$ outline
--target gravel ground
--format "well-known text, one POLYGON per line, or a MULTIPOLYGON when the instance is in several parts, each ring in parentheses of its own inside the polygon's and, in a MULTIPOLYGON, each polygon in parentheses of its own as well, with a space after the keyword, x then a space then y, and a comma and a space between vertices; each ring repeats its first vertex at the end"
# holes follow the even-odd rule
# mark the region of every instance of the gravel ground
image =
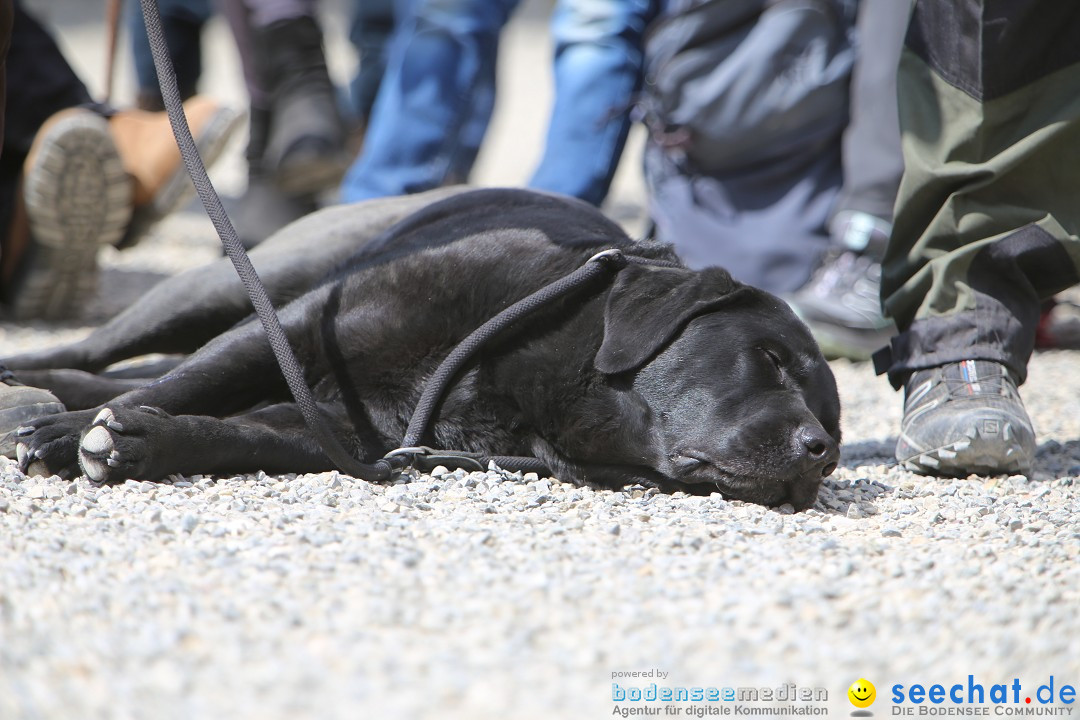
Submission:
MULTIPOLYGON (((812 510, 802 512, 635 489, 597 492, 526 474, 437 472, 385 487, 330 473, 293 477, 176 478, 163 484, 132 482, 113 487, 21 475, 13 463, 0 459, 0 705, 0 719, 143 718, 602 718, 621 708, 657 707, 656 703, 615 702, 612 687, 822 688, 828 700, 794 705, 845 717, 853 710, 844 693, 862 677, 877 685, 876 716, 890 715, 891 686, 929 685, 1020 683, 1029 697, 1053 675, 1056 688, 1080 685, 1080 493, 1080 354, 1056 351, 1035 356, 1024 395, 1039 434, 1038 470, 1033 478, 928 479, 899 470, 891 459, 901 400, 866 364, 834 363, 844 406, 844 459, 812 510)), ((0 325, 0 348, 6 353, 72 340, 161 277, 218 255, 208 221, 181 213, 131 250, 103 252, 104 290, 81 325, 0 325)), ((537 87, 523 84, 526 106, 511 123, 496 117, 496 150, 481 158, 481 181, 512 182, 530 166, 512 150, 537 146, 502 128, 544 124, 530 104, 537 87)), ((741 708, 777 716, 784 704, 762 702, 681 702, 663 712, 684 717, 741 708)), ((631 227, 640 216, 640 179, 622 179, 610 210, 631 227)), ((100 26, 79 21, 66 36, 76 49, 99 42, 100 26)), ((225 189, 238 186, 237 151, 220 172, 225 189)), ((59 22, 82 6, 66 0, 48 0, 59 22)), ((1023 699, 1003 709, 1071 711, 1074 705, 1027 705, 1023 699)), ((545 62, 525 53, 514 72, 545 62)), ((510 33, 536 33, 536 23, 513 26, 510 33)))
MULTIPOLYGON (((1036 355, 1024 394, 1041 438, 1035 478, 932 480, 899 470, 891 459, 901 400, 866 364, 834 362, 844 405, 844 460, 809 512, 642 490, 594 491, 526 474, 437 472, 385 487, 331 473, 294 477, 174 478, 170 483, 96 487, 84 479, 26 478, 10 460, 0 464, 0 625, 0 718, 590 718, 613 714, 612 682, 643 687, 658 680, 613 679, 613 673, 660 670, 670 686, 826 688, 831 714, 847 714, 846 687, 861 676, 878 684, 882 708, 892 684, 964 682, 970 673, 987 686, 1019 679, 1030 692, 1053 675, 1058 683, 1080 684, 1080 496, 1080 379, 1076 352, 1036 355)), ((108 292, 90 308, 91 318, 104 316, 142 283, 215 255, 214 237, 198 215, 180 215, 132 251, 102 253, 108 292)), ((0 345, 13 351, 76 338, 86 327, 0 325, 0 345)), ((708 702, 677 706, 686 714, 708 702)))

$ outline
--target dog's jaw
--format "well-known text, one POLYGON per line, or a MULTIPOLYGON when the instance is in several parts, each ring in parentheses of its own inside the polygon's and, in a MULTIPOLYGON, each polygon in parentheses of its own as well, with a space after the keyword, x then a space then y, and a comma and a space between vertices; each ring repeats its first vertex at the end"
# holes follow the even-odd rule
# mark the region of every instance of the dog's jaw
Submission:
POLYGON ((805 510, 814 504, 823 478, 835 470, 835 463, 819 473, 813 471, 786 479, 767 477, 740 470, 730 470, 710 461, 701 453, 685 450, 674 454, 670 457, 670 471, 675 481, 682 485, 711 490, 715 488, 725 499, 749 502, 773 507, 789 503, 797 511, 805 510))

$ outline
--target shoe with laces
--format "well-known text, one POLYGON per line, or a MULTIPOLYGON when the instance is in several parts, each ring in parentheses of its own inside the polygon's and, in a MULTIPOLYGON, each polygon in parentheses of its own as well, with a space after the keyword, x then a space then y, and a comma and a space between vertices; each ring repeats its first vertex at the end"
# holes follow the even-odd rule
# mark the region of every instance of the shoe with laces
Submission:
POLYGON ((904 468, 922 474, 959 477, 970 475, 1030 474, 1035 456, 1035 437, 1033 427, 1019 396, 1015 380, 1003 365, 990 361, 966 360, 915 372, 905 385, 905 407, 895 455, 904 468))
POLYGON ((17 380, 11 371, 0 364, 0 455, 12 458, 16 457, 16 430, 29 421, 47 415, 66 411, 64 406, 50 391, 24 385, 17 380))
POLYGON ((833 224, 836 245, 826 255, 807 283, 788 298, 793 309, 809 327, 827 357, 844 357, 856 360, 866 360, 875 351, 887 343, 896 330, 894 323, 883 316, 880 306, 881 265, 879 259, 883 255, 890 231, 889 223, 865 213, 848 212, 837 216, 833 224))

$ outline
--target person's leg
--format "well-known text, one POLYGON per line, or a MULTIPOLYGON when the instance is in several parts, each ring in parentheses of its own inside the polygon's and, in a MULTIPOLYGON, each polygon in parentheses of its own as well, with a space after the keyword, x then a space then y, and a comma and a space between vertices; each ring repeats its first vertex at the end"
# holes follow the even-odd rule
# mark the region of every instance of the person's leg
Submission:
MULTIPOLYGON (((186 100, 194 95, 202 72, 202 54, 201 31, 213 12, 209 0, 159 0, 158 6, 162 22, 162 28, 176 74, 178 87, 182 98, 186 100)), ((141 9, 141 2, 133 1, 127 4, 128 15, 127 19, 137 85, 137 95, 136 106, 143 110, 162 111, 164 107, 141 9)))
POLYGON ((895 333, 895 325, 883 316, 880 305, 880 265, 891 230, 893 207, 903 167, 896 93, 897 68, 910 9, 909 4, 892 0, 862 0, 858 7, 856 61, 852 71, 849 121, 842 140, 843 183, 829 222, 830 248, 808 282, 788 299, 798 314, 807 322, 826 355, 866 359, 895 333))
MULTIPOLYGON (((47 30, 15 3, 15 29, 8 64, 11 79, 8 101, 20 110, 7 116, 5 152, 2 159, 6 234, 0 259, 0 282, 3 298, 18 318, 57 318, 76 315, 95 286, 97 249, 104 244, 117 244, 128 230, 133 210, 139 211, 141 229, 171 210, 189 184, 165 113, 113 110, 93 103, 84 85, 73 72, 47 30)), ((186 103, 189 124, 208 165, 220 153, 236 115, 208 101, 186 103)))
POLYGON ((599 205, 606 196, 623 150, 630 127, 630 110, 642 82, 643 34, 658 12, 659 0, 560 0, 553 15, 552 32, 555 42, 554 68, 555 90, 544 155, 530 182, 532 188, 560 192, 599 205))
POLYGON ((231 202, 230 213, 241 241, 250 249, 285 225, 319 208, 317 195, 339 179, 344 167, 345 135, 321 45, 321 36, 314 25, 316 5, 312 0, 261 2, 257 0, 219 0, 219 5, 234 37, 249 96, 249 141, 244 155, 248 165, 248 183, 243 195, 231 202), (267 39, 268 27, 294 37, 285 39, 295 60, 274 65, 267 39), (305 49, 296 47, 299 39, 308 39, 305 49), (299 54, 308 58, 302 63, 294 62, 299 54), (306 76, 296 83, 293 74, 306 76), (313 95, 305 101, 303 93, 313 95))
POLYGON ((883 264, 882 303, 901 331, 874 361, 896 387, 906 386, 906 407, 896 457, 909 468, 933 474, 962 475, 971 472, 1028 472, 1034 459, 1034 433, 1015 389, 1025 378, 1042 300, 1080 280, 1080 210, 1073 193, 1080 166, 1080 6, 1050 2, 1030 3, 1020 9, 1005 0, 969 0, 959 3, 918 2, 914 10, 900 66, 899 91, 905 170, 898 196, 893 234, 883 264))
POLYGON ((353 113, 362 127, 367 125, 386 66, 386 53, 394 28, 394 0, 353 0, 349 37, 357 52, 360 67, 350 86, 350 96, 353 113))
POLYGON ((372 113, 363 151, 349 170, 340 191, 344 202, 424 191, 454 181, 463 181, 472 167, 494 105, 495 67, 499 33, 519 0, 418 0, 398 6, 398 21, 387 60, 387 68, 372 113))
POLYGON ((289 195, 313 194, 337 185, 347 164, 345 153, 345 128, 341 117, 336 90, 330 78, 323 47, 323 35, 316 15, 317 3, 313 0, 244 0, 247 8, 252 52, 259 85, 269 94, 269 122, 261 162, 283 192, 289 195))
MULTIPOLYGON (((4 366, 0 364, 0 454, 14 458, 16 447, 14 434, 18 427, 33 419, 49 414, 64 412, 65 408, 53 394, 43 389, 24 385, 4 366)), ((5 121, 7 102, 7 60, 12 41, 15 18, 15 9, 11 0, 0 0, 0 158, 3 158, 9 126, 5 121)), ((0 190, 5 192, 0 198, 0 224, 7 225, 14 214, 17 183, 14 172, 8 177, 0 176, 0 190), (10 187, 10 198, 7 191, 10 187)), ((3 227, 0 231, 4 240, 9 230, 3 227)), ((12 84, 19 87, 21 77, 12 84)))
POLYGON ((0 264, 0 284, 5 302, 18 305, 19 314, 33 316, 43 309, 36 292, 23 294, 23 288, 40 288, 44 292, 69 280, 65 287, 86 287, 95 273, 96 234, 103 233, 108 240, 117 241, 127 219, 117 204, 127 191, 130 203, 130 185, 117 158, 103 119, 85 122, 69 119, 50 126, 49 121, 63 111, 93 105, 89 92, 67 62, 51 35, 18 1, 14 4, 13 31, 7 62, 7 105, 4 150, 0 163, 0 185, 3 195, 0 205, 4 233, 0 264), (58 224, 80 228, 67 243, 58 224), (71 275, 81 261, 88 265, 78 278, 71 275), (58 184, 54 193, 43 180, 51 176, 58 184), (30 156, 32 148, 37 149, 36 157, 49 162, 41 166, 30 156), (43 235, 49 244, 38 248, 35 235, 43 235), (23 193, 24 175, 32 181, 23 193), (64 203, 63 209, 54 205, 53 200, 64 203))
POLYGON ((251 26, 257 29, 264 28, 276 22, 307 17, 315 17, 318 5, 317 0, 242 0, 249 10, 251 26))

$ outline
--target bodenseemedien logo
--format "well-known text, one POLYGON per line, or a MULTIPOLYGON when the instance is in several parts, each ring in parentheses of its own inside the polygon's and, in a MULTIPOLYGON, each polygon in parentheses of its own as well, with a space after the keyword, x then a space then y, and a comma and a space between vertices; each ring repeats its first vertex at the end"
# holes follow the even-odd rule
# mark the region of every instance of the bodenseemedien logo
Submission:
POLYGON ((637 682, 626 683, 625 678, 650 678, 667 679, 668 672, 646 671, 616 671, 612 673, 611 696, 613 703, 612 714, 625 718, 633 716, 655 716, 689 718, 699 718, 729 716, 748 716, 769 718, 827 716, 829 695, 827 688, 799 686, 793 683, 769 687, 683 685, 651 682, 644 684, 637 682))

